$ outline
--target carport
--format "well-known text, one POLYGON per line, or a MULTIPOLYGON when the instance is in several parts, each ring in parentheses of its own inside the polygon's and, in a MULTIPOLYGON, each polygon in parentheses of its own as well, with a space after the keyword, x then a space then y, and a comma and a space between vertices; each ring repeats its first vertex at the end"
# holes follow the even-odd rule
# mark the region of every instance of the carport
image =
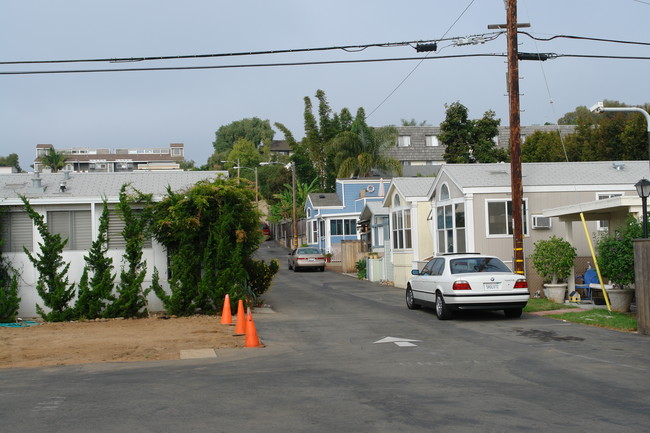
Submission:
MULTIPOLYGON (((631 214, 638 218, 642 212, 642 207, 641 198, 634 196, 622 196, 589 202, 584 202, 571 205, 543 210, 543 216, 550 217, 557 217, 559 221, 564 223, 567 241, 574 245, 574 236, 581 236, 581 234, 573 234, 573 223, 577 221, 581 221, 581 212, 586 221, 592 221, 607 220, 609 223, 609 228, 615 228, 623 225, 627 216, 631 214)), ((573 269, 571 275, 568 280, 568 287, 569 293, 575 290, 575 269, 573 269)))

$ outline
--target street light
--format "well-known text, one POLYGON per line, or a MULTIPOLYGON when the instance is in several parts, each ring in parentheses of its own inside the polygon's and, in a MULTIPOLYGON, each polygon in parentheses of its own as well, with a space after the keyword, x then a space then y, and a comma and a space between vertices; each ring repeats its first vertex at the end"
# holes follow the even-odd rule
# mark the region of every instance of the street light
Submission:
POLYGON ((639 196, 642 200, 642 207, 643 229, 643 238, 646 239, 648 238, 648 227, 647 204, 647 199, 650 194, 650 181, 644 178, 635 184, 636 189, 639 196))
POLYGON ((298 249, 297 219, 296 189, 296 170, 295 163, 296 162, 292 161, 288 164, 284 164, 280 162, 268 161, 270 162, 261 162, 260 165, 266 165, 279 164, 290 170, 292 175, 292 219, 293 241, 293 248, 298 249))
POLYGON ((239 159, 238 157, 236 162, 234 161, 222 160, 221 163, 229 163, 236 164, 236 166, 232 168, 237 168, 237 175, 238 181, 239 183, 240 173, 239 167, 240 165, 240 157, 239 159))
POLYGON ((649 152, 649 165, 650 163, 650 114, 642 108, 636 107, 604 107, 604 102, 600 101, 593 106, 589 109, 594 113, 611 112, 637 112, 643 114, 646 119, 647 127, 647 132, 649 152))

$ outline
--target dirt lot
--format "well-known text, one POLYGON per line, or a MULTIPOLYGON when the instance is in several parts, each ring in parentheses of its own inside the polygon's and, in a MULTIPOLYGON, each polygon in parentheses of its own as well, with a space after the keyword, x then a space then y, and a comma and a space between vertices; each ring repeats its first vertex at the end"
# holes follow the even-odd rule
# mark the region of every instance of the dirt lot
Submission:
POLYGON ((220 324, 219 317, 211 316, 195 316, 179 318, 157 318, 59 323, 46 323, 35 326, 19 328, 0 327, 0 368, 35 367, 55 365, 76 364, 103 362, 127 362, 131 361, 180 359, 180 352, 193 349, 244 348, 245 336, 233 336, 234 326, 220 324))

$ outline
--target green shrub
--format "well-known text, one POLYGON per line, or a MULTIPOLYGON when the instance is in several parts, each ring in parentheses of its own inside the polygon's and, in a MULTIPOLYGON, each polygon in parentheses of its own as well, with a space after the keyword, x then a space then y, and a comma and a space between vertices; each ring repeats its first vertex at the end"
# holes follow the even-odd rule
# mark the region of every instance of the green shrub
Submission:
POLYGON ((572 246, 569 242, 552 235, 551 239, 537 241, 534 245, 534 252, 530 256, 532 265, 540 276, 544 279, 544 282, 556 284, 565 281, 570 276, 576 254, 576 248, 572 246))
POLYGON ((356 262, 355 267, 357 271, 357 275, 358 279, 365 279, 367 278, 366 267, 366 260, 365 258, 356 262))
POLYGON ((597 241, 596 249, 597 253, 598 263, 602 276, 610 280, 619 287, 629 286, 635 282, 634 259, 634 253, 633 240, 642 237, 642 225, 638 220, 630 216, 626 221, 624 226, 620 229, 608 234, 601 236, 597 241))

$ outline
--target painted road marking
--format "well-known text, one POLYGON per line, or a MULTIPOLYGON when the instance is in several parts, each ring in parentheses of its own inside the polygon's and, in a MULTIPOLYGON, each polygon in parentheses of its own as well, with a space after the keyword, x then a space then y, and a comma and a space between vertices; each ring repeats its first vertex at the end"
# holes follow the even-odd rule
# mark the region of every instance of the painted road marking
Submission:
POLYGON ((403 338, 387 337, 386 337, 382 339, 374 342, 373 344, 389 343, 393 343, 398 346, 401 347, 417 347, 417 345, 412 343, 414 342, 418 342, 421 340, 415 340, 403 338))

